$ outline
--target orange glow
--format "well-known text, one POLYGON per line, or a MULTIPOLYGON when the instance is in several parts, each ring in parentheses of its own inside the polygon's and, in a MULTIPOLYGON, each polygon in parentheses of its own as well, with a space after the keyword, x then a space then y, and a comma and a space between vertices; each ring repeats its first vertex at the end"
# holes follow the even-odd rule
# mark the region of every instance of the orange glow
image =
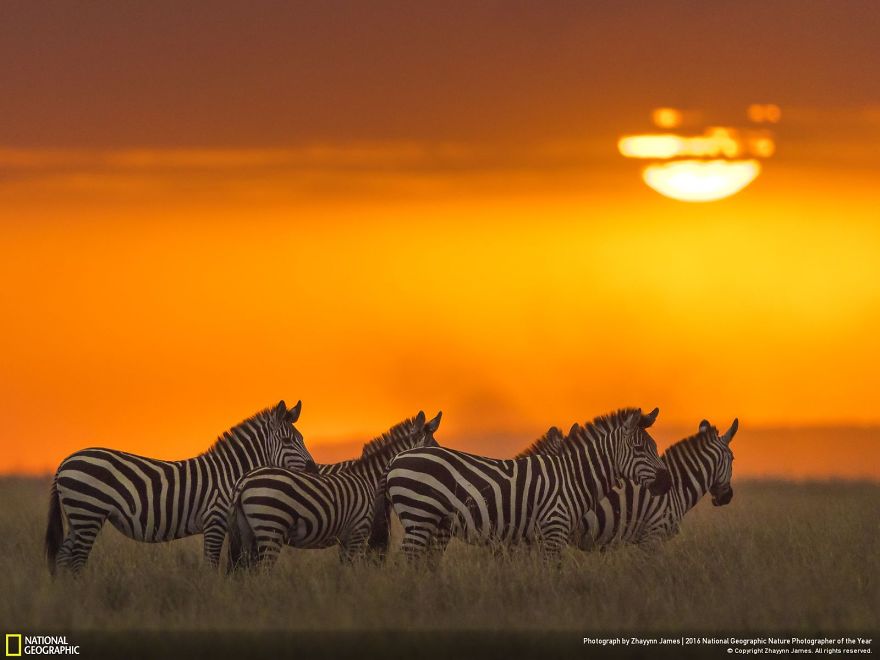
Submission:
POLYGON ((682 112, 674 108, 664 107, 653 109, 652 116, 652 120, 655 125, 661 128, 676 128, 682 124, 683 118, 682 112))
POLYGON ((749 145, 749 152, 755 156, 763 158, 770 158, 775 152, 775 143, 773 139, 767 136, 754 136, 749 138, 748 147, 749 145))
POLYGON ((781 110, 779 106, 774 104, 751 104, 747 110, 748 118, 752 121, 758 123, 778 123, 781 118, 781 110))
MULTIPOLYGON (((437 163, 436 148, 375 147, 376 167, 359 146, 352 155, 342 146, 297 155, 296 167, 256 164, 250 152, 226 152, 224 169, 181 164, 172 153, 151 155, 152 166, 110 154, 88 154, 89 165, 38 165, 0 184, 4 229, 0 263, 4 317, 0 413, 5 434, 2 470, 49 471, 69 452, 95 443, 173 459, 203 450, 219 432, 273 401, 304 399, 301 429, 319 458, 336 457, 418 409, 444 412, 441 442, 502 455, 546 430, 624 405, 661 406, 658 434, 692 426, 703 416, 720 424, 738 415, 745 427, 880 422, 873 388, 880 330, 880 244, 873 173, 795 168, 782 162, 764 174, 764 186, 719 205, 670 205, 646 192, 623 161, 609 160, 601 170, 543 166, 558 152, 543 148, 520 156, 532 169, 470 165, 491 162, 491 154, 444 147, 440 169, 419 171, 411 162, 437 163)), ((810 474, 821 474, 826 460, 817 448, 810 474)), ((753 452, 751 470, 776 470, 753 452)))
POLYGON ((761 171, 760 163, 756 160, 734 161, 715 160, 711 161, 685 160, 647 166, 643 173, 643 179, 648 186, 666 196, 673 199, 690 202, 703 202, 714 201, 734 195, 752 182, 761 171))

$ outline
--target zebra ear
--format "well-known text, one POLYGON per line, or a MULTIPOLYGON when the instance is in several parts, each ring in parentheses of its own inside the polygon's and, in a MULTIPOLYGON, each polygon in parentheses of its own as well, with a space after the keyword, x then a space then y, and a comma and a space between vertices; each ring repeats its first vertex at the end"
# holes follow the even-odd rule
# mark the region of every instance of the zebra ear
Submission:
POLYGON ((416 429, 424 429, 426 417, 424 411, 419 411, 419 412, 415 420, 415 424, 414 425, 416 429))
POLYGON ((641 429, 647 428, 651 427, 654 423, 659 413, 659 408, 655 407, 651 412, 646 415, 641 415, 640 422, 641 429))
POLYGON ((428 432, 432 433, 436 432, 439 427, 442 415, 442 411, 439 411, 437 415, 431 420, 426 423, 424 428, 428 432))
POLYGON ((722 439, 726 444, 730 443, 738 430, 738 418, 735 418, 730 428, 726 431, 722 437, 722 439))
POLYGON ((297 423, 301 413, 302 403, 300 399, 295 406, 286 411, 287 421, 292 424, 297 423))
POLYGON ((276 419, 280 421, 284 420, 287 414, 287 408, 284 400, 281 400, 274 409, 273 413, 276 419))
POLYGON ((703 419, 699 424, 699 430, 698 428, 699 433, 704 433, 708 431, 711 427, 710 423, 707 420, 703 419))
POLYGON ((578 433, 579 429, 580 428, 578 423, 574 423, 570 429, 569 432, 569 437, 573 437, 574 436, 578 433))

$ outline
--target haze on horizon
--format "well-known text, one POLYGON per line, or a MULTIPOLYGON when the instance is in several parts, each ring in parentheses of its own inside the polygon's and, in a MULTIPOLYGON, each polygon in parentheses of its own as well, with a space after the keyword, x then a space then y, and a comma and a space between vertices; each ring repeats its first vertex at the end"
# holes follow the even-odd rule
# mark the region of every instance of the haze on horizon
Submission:
MULTIPOLYGON (((0 232, 0 305, 0 419, 4 449, 0 471, 47 471, 72 450, 98 444, 172 459, 200 452, 219 432, 280 398, 305 401, 301 429, 319 454, 336 444, 369 439, 419 409, 444 411, 442 441, 466 449, 481 446, 479 438, 533 439, 553 423, 564 427, 624 405, 660 406, 660 429, 691 429, 704 416, 722 427, 737 415, 745 428, 876 426, 880 321, 880 79, 871 74, 880 67, 880 8, 869 2, 837 4, 788 0, 623 8, 576 3, 502 3, 265 5, 156 3, 135 9, 114 4, 5 3, 0 9, 0 232), (750 188, 726 200, 695 206, 659 197, 615 150, 619 135, 647 128, 651 108, 662 105, 701 110, 709 121, 738 122, 751 102, 779 103, 778 152, 750 188)), ((816 440, 809 474, 851 474, 830 459, 837 445, 816 440)), ((784 457, 754 453, 756 474, 784 457)))

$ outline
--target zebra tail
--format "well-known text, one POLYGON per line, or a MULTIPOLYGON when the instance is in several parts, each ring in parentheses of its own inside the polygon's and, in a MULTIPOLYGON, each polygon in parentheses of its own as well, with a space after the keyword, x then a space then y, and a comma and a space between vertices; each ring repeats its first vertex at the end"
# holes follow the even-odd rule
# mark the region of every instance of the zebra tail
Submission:
POLYGON ((228 549, 227 574, 231 574, 239 568, 245 568, 250 565, 253 553, 252 548, 255 543, 255 538, 241 507, 240 494, 237 493, 230 507, 227 523, 228 549))
POLYGON ((368 550, 374 554, 380 562, 385 560, 390 543, 391 502, 387 492, 387 471, 380 481, 373 503, 373 517, 371 527, 371 532, 368 542, 368 550))
POLYGON ((60 499, 57 488, 57 482, 53 480, 50 493, 50 497, 47 526, 45 537, 45 551, 49 573, 54 576, 56 572, 56 559, 64 537, 63 520, 60 499))

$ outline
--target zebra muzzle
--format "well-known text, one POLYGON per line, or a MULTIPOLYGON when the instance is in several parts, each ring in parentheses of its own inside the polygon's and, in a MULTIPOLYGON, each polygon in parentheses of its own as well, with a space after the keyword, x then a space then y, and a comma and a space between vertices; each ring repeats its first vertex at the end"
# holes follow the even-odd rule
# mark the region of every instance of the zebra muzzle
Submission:
POLYGON ((668 470, 663 469, 657 472, 655 479, 649 486, 649 490, 652 495, 658 496, 666 494, 671 487, 672 483, 671 476, 668 470))
POLYGON ((712 501, 713 506, 723 506, 729 504, 733 496, 733 490, 731 486, 727 484, 726 488, 711 489, 712 501))

